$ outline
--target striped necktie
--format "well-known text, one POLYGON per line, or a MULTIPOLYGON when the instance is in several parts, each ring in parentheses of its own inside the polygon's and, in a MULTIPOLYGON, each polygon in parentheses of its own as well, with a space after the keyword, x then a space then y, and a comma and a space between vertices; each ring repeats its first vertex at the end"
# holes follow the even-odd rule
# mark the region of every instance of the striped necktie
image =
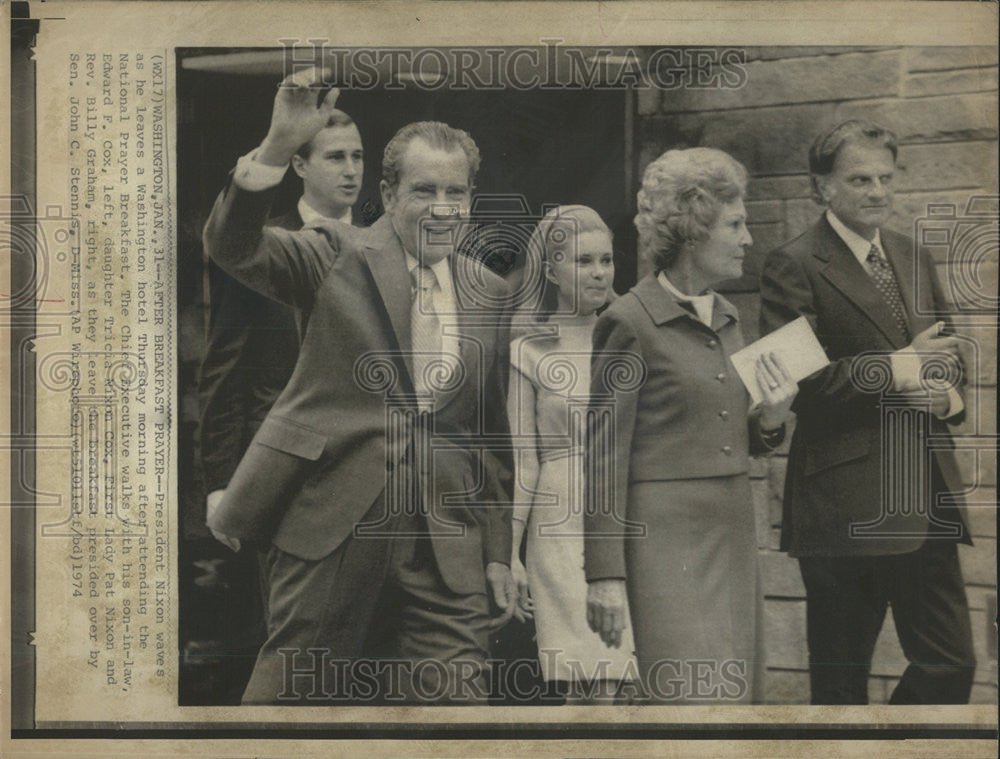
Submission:
POLYGON ((898 283, 893 271, 886 258, 877 245, 873 244, 866 259, 869 266, 869 272, 876 287, 882 295, 885 301, 890 307, 900 330, 907 341, 911 340, 903 301, 898 283))
POLYGON ((429 377, 435 368, 434 364, 441 360, 442 345, 441 324, 435 309, 434 292, 438 286, 437 277, 431 268, 426 266, 416 266, 411 272, 412 293, 411 316, 411 331, 413 354, 414 382, 415 389, 422 399, 419 405, 423 410, 429 410, 433 405, 433 387, 429 377))

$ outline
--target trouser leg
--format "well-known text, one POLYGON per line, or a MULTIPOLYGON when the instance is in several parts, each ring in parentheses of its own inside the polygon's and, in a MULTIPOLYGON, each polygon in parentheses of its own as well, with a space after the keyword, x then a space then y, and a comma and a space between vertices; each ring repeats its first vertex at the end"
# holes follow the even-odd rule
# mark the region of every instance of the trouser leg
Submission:
POLYGON ((401 563, 394 563, 391 580, 398 606, 396 648, 399 657, 407 663, 411 673, 404 683, 406 699, 414 703, 485 702, 489 694, 487 677, 490 637, 490 607, 485 593, 456 594, 446 586, 437 568, 428 537, 416 539, 411 560, 401 563))
POLYGON ((801 557, 799 561, 807 596, 807 636, 812 704, 866 704, 868 700, 868 679, 873 651, 887 608, 887 601, 874 557, 801 557))
MULTIPOLYGON (((384 585, 394 537, 390 533, 385 536, 364 538, 349 537, 332 553, 318 560, 301 559, 272 546, 268 555, 268 636, 258 655, 252 676, 243 697, 243 703, 316 703, 328 700, 344 701, 352 699, 351 664, 362 655, 374 612, 384 585)), ((382 514, 384 509, 380 498, 368 514, 382 514)))
POLYGON ((955 542, 929 539, 914 553, 884 558, 891 566, 890 603, 900 642, 909 664, 891 697, 891 704, 962 704, 968 702, 975 670, 975 662, 968 605, 955 542))

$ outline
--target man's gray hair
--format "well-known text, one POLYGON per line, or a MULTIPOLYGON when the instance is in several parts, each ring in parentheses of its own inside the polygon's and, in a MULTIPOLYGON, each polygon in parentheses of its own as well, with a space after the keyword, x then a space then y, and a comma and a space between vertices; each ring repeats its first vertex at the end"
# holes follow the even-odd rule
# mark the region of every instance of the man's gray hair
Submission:
POLYGON ((466 154, 469 170, 469 184, 473 186, 480 166, 480 154, 476 143, 467 132, 436 121, 422 121, 408 124, 397 131, 385 148, 382 166, 382 179, 392 188, 398 187, 402 158, 413 139, 419 138, 425 141, 433 148, 450 152, 461 150, 466 154))

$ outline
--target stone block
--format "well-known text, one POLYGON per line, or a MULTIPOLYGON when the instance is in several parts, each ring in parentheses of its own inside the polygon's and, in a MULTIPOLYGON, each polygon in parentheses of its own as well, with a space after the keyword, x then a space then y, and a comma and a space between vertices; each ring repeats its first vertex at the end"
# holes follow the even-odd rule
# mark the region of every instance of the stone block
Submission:
POLYGON ((791 199, 786 202, 786 230, 789 239, 793 239, 801 235, 815 223, 823 213, 823 208, 811 199, 791 199))
POLYGON ((759 286, 759 276, 765 256, 772 250, 786 241, 787 237, 784 222, 759 224, 753 223, 747 225, 754 242, 748 250, 744 262, 745 280, 751 283, 755 291, 759 286))
POLYGON ((748 223, 757 224, 773 223, 782 221, 784 217, 784 207, 781 200, 767 199, 752 200, 748 199, 745 203, 748 223))
POLYGON ((802 57, 780 60, 756 60, 746 64, 747 83, 739 89, 687 89, 671 92, 664 97, 660 107, 661 113, 757 108, 777 104, 823 102, 898 95, 900 87, 899 50, 877 52, 802 57))
POLYGON ((776 551, 780 550, 781 542, 781 529, 777 527, 771 529, 769 542, 767 548, 776 551))
POLYGON ((755 525, 756 543, 759 548, 766 545, 770 527, 768 520, 768 491, 766 481, 762 480, 751 480, 751 488, 755 519, 755 525))
POLYGON ((906 51, 905 66, 909 72, 927 71, 939 71, 944 70, 995 66, 998 61, 998 51, 996 46, 972 46, 954 47, 943 46, 939 47, 930 47, 912 48, 906 51))
POLYGON ((665 151, 663 144, 652 139, 648 139, 641 144, 638 155, 638 167, 637 180, 641 183, 641 178, 647 166, 665 151))
MULTIPOLYGON (((998 287, 998 268, 997 266, 995 248, 991 259, 977 255, 975 251, 962 250, 955 252, 947 251, 945 255, 951 256, 962 264, 962 268, 956 270, 954 262, 938 263, 937 273, 943 285, 945 298, 950 313, 956 316, 973 315, 983 317, 994 312, 998 287)), ((991 256, 987 251, 984 256, 991 256)))
POLYGON ((805 670, 809 667, 805 633, 805 601, 767 600, 765 604, 765 635, 768 667, 805 670))
POLYGON ((759 553, 763 591, 766 598, 788 600, 805 598, 805 592, 797 559, 789 557, 787 553, 771 551, 763 551, 759 553))
MULTIPOLYGON (((991 195, 991 186, 973 187, 965 190, 909 191, 896 192, 893 203, 893 212, 888 224, 890 228, 915 239, 919 239, 918 230, 942 230, 952 236, 956 230, 964 232, 972 225, 980 223, 978 217, 968 215, 966 211, 971 199, 991 195)), ((952 258, 960 251, 951 251, 942 244, 931 245, 931 252, 940 264, 950 254, 952 258)))
POLYGON ((959 545, 959 557, 964 580, 967 585, 974 585, 995 588, 997 584, 997 561, 996 541, 980 540, 971 546, 965 545, 959 545))
POLYGON ((833 121, 837 107, 834 103, 791 105, 736 111, 711 111, 700 113, 681 113, 640 119, 639 144, 647 142, 668 147, 684 147, 705 146, 725 150, 742 162, 752 174, 792 174, 807 171, 809 146, 818 132, 833 121))
MULTIPOLYGON (((928 235, 933 232, 946 231, 950 240, 954 239, 951 248, 958 244, 957 235, 965 238, 971 231, 996 230, 996 218, 1000 210, 1000 196, 996 191, 996 177, 985 187, 971 187, 964 191, 953 190, 947 191, 903 193, 896 196, 897 211, 908 206, 900 206, 900 202, 913 204, 913 236, 932 248, 936 260, 946 260, 949 256, 954 258, 954 253, 937 239, 928 240, 928 235)), ((986 249, 996 257, 996 244, 995 239, 986 249)))
MULTIPOLYGON (((956 437, 965 436, 991 435, 996 432, 997 407, 996 390, 994 386, 966 387, 965 400, 967 410, 965 420, 959 425, 952 426, 953 433, 956 437)), ((969 484, 986 485, 995 485, 995 465, 992 469, 994 475, 992 479, 987 476, 990 468, 984 460, 991 457, 991 452, 995 458, 995 450, 986 449, 977 451, 979 477, 969 480, 969 484)), ((966 462, 970 467, 975 465, 971 460, 966 462)))
POLYGON ((990 93, 978 93, 914 99, 901 99, 870 101, 850 101, 842 103, 836 109, 834 122, 855 118, 872 120, 894 131, 902 142, 956 141, 961 140, 991 140, 997 137, 997 95, 990 93))
POLYGON ((990 622, 985 611, 972 609, 970 614, 973 642, 973 648, 976 658, 976 672, 973 681, 983 683, 995 683, 997 662, 995 657, 996 653, 997 638, 990 626, 990 622))
POLYGON ((997 90, 997 68, 973 68, 943 72, 917 73, 906 76, 903 81, 903 96, 908 97, 921 97, 976 92, 992 92, 997 90))
POLYGON ((897 163, 896 188, 900 191, 932 190, 936 192, 958 188, 973 188, 994 189, 997 177, 997 146, 995 142, 971 141, 960 143, 941 143, 903 146, 899 152, 897 163))
POLYGON ((749 473, 750 479, 763 479, 767 477, 768 473, 768 463, 766 459, 758 457, 750 457, 749 473))
POLYGON ((974 677, 974 683, 992 687, 996 689, 998 684, 997 677, 997 661, 988 661, 984 662, 977 660, 977 664, 974 677))
POLYGON ((996 541, 997 532, 997 492, 995 487, 989 488, 975 488, 972 493, 966 495, 966 513, 969 530, 975 542, 979 539, 996 541))
POLYGON ((988 441, 979 449, 968 448, 956 450, 955 457, 962 479, 963 484, 967 487, 996 488, 996 451, 995 446, 990 447, 988 441))
MULTIPOLYGON (((771 467, 769 474, 770 506, 770 520, 772 525, 780 526, 782 518, 782 510, 785 480, 787 471, 787 458, 780 456, 775 456, 770 459, 771 467)), ((786 442, 791 436, 791 430, 786 428, 786 442)))
MULTIPOLYGON (((811 183, 808 174, 803 175, 769 176, 752 177, 748 185, 747 192, 747 201, 799 198, 812 198, 811 183)), ((803 166, 806 162, 805 156, 803 157, 803 166)))
POLYGON ((637 109, 640 116, 650 115, 654 114, 658 111, 663 90, 656 87, 640 87, 636 89, 637 95, 637 109))
POLYGON ((989 309, 991 305, 995 309, 996 299, 1000 282, 1000 272, 996 256, 996 247, 993 247, 993 260, 980 260, 975 267, 975 279, 967 276, 951 287, 956 307, 963 310, 980 312, 989 309))
POLYGON ((774 670, 768 669, 765 674, 765 683, 764 700, 766 704, 808 704, 810 700, 810 684, 808 672, 791 670, 774 670))
POLYGON ((997 330, 995 326, 972 326, 963 324, 958 328, 957 332, 973 341, 976 350, 970 352, 966 370, 970 384, 983 386, 996 385, 997 379, 997 330))
MULTIPOLYGON (((989 612, 993 612, 996 606, 997 592, 996 588, 985 588, 977 586, 968 586, 966 589, 968 603, 970 610, 977 610, 984 613, 984 620, 986 624, 992 625, 989 619, 989 612)), ((996 652, 993 652, 992 658, 996 659, 996 652)))
POLYGON ((804 57, 829 56, 863 52, 879 51, 886 48, 874 46, 820 46, 764 46, 747 48, 748 60, 774 60, 804 57))

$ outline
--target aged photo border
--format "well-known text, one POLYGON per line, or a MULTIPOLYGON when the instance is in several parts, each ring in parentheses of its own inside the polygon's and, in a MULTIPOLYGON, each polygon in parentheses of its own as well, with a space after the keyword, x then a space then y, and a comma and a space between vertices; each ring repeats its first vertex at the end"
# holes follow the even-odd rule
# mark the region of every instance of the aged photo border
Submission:
MULTIPOLYGON (((175 723, 170 728, 147 724, 82 727, 78 725, 26 728, 32 721, 31 687, 23 687, 33 678, 33 667, 12 660, 11 673, 17 673, 18 692, 11 692, 12 739, 174 739, 182 729, 184 739, 279 739, 302 738, 352 741, 371 738, 405 740, 445 740, 452 742, 504 738, 558 742, 565 739, 568 728, 574 730, 573 740, 589 741, 636 740, 647 745, 665 739, 687 741, 748 739, 760 740, 867 740, 875 737, 889 739, 995 739, 995 726, 940 719, 911 723, 871 725, 856 712, 844 712, 843 718, 809 720, 781 723, 782 708, 768 707, 765 718, 779 720, 772 723, 755 722, 754 717, 708 726, 700 721, 666 723, 642 720, 643 710, 629 712, 629 726, 594 722, 595 713, 585 711, 562 723, 463 721, 461 709, 440 723, 413 724, 416 713, 395 724, 365 724, 360 720, 351 727, 332 728, 322 720, 302 722, 268 722, 247 716, 259 726, 250 729, 233 710, 222 720, 198 724, 175 723)), ((33 624, 34 540, 14 540, 16 534, 34 535, 35 525, 30 509, 12 509, 10 568, 12 646, 33 624)), ((11 108, 11 195, 33 196, 35 176, 29 162, 14 159, 35 153, 33 109, 11 108)), ((11 381, 10 440, 23 442, 32 436, 31 418, 21 413, 33 405, 33 384, 16 385, 22 378, 34 376, 34 370, 11 364, 8 375, 11 381), (17 419, 25 424, 19 429, 13 425, 17 419)), ((22 57, 18 68, 12 43, 11 101, 21 105, 34 100, 31 65, 22 57)), ((33 333, 32 308, 23 308, 11 317, 9 334, 12 360, 30 354, 12 350, 19 340, 29 339, 33 333)), ((17 292, 31 282, 35 272, 21 259, 11 258, 9 292, 17 292)), ((15 480, 13 466, 9 504, 27 500, 35 483, 15 480)), ((36 19, 13 23, 14 42, 39 31, 36 19)), ((601 19, 611 24, 615 12, 605 6, 601 19)), ((751 13, 745 4, 731 11, 738 15, 751 13)), ((686 4, 677 4, 678 12, 688 20, 686 4)), ((9 8, 13 15, 25 11, 16 3, 9 8)), ((30 3, 30 10, 48 11, 47 7, 30 3)), ((604 713, 616 720, 617 711, 604 713)), ((639 13, 639 5, 628 9, 639 13)))

